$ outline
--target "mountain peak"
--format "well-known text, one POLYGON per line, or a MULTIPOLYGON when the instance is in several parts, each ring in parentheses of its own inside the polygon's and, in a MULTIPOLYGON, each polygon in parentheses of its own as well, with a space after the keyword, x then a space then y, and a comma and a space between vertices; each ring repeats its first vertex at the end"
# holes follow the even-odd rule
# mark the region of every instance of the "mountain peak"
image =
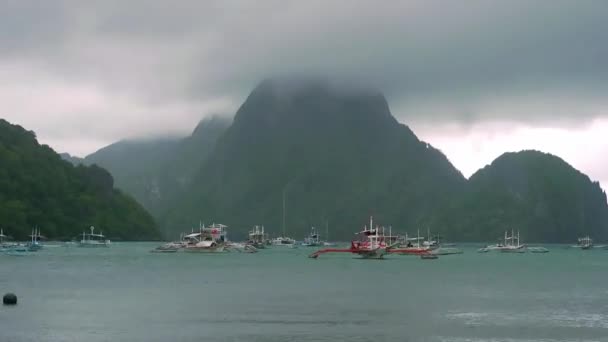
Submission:
POLYGON ((325 124, 334 125, 340 125, 355 121, 364 122, 368 121, 375 122, 370 128, 380 123, 391 125, 396 125, 397 121, 391 114, 386 100, 382 93, 372 87, 360 84, 352 84, 342 81, 338 81, 315 77, 305 77, 301 78, 276 78, 264 80, 254 89, 240 108, 235 117, 235 123, 248 123, 262 129, 266 127, 275 129, 286 125, 292 126, 297 123, 306 127, 312 125, 321 126, 325 124))

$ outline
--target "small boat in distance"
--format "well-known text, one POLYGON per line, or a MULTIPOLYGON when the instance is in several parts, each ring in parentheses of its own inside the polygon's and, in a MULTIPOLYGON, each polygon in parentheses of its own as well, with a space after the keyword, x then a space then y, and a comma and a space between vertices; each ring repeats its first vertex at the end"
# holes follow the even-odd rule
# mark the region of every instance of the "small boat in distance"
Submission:
POLYGON ((26 252, 28 252, 28 248, 25 246, 21 244, 12 242, 8 242, 5 240, 9 239, 9 236, 5 235, 2 228, 1 230, 0 228, 0 252, 2 252, 8 255, 21 255, 26 252))
POLYGON ((316 227, 311 227, 311 231, 309 235, 305 237, 303 243, 302 241, 302 246, 308 247, 312 247, 321 246, 322 244, 320 240, 320 237, 315 228, 316 227))
POLYGON ((416 237, 409 237, 407 233, 403 239, 397 243, 398 247, 395 248, 395 251, 400 251, 394 253, 407 254, 426 254, 430 252, 433 248, 428 244, 424 244, 425 238, 419 235, 419 229, 416 237))
POLYGON ((593 242, 593 240, 588 236, 584 236, 586 237, 578 238, 577 245, 572 246, 572 247, 581 249, 586 250, 592 249, 594 247, 593 242))
POLYGON ((517 236, 515 236, 513 229, 510 236, 506 230, 504 234, 503 242, 494 245, 490 245, 479 249, 477 253, 485 253, 491 251, 498 251, 508 253, 526 253, 526 247, 524 244, 520 244, 520 239, 519 230, 517 236))
POLYGON ((94 226, 90 226, 90 234, 83 231, 82 235, 82 239, 79 241, 78 246, 81 247, 110 247, 111 241, 108 239, 106 239, 102 232, 99 234, 94 234, 94 226))
POLYGON ((247 244, 256 248, 257 249, 264 249, 270 242, 267 237, 264 230, 264 226, 262 226, 256 225, 249 233, 249 239, 247 242, 247 244))
POLYGON ((40 234, 40 228, 36 228, 32 230, 32 234, 30 235, 31 241, 25 245, 29 251, 37 251, 43 248, 43 245, 41 241, 45 237, 40 234))
POLYGON ((288 237, 277 237, 271 240, 271 242, 272 246, 280 246, 284 247, 295 248, 295 243, 297 242, 293 239, 288 237))
POLYGON ((518 230, 517 236, 514 235, 514 231, 512 229, 511 236, 508 235, 508 232, 505 231, 505 243, 503 247, 499 249, 501 252, 512 253, 524 253, 526 250, 525 245, 521 244, 520 243, 520 234, 518 230))
POLYGON ((0 229, 0 248, 8 248, 8 247, 13 245, 14 244, 10 244, 5 241, 8 237, 8 236, 4 234, 3 229, 0 229))

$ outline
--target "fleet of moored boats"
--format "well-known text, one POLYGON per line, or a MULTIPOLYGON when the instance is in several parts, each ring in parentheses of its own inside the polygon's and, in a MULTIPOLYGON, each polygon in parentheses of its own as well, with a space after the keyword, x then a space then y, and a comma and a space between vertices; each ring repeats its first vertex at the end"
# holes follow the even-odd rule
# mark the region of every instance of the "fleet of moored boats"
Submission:
MULTIPOLYGON (((0 229, 0 252, 10 255, 27 255, 24 253, 32 252, 36 252, 46 247, 42 240, 47 240, 41 233, 40 229, 36 227, 32 231, 29 241, 25 243, 13 242, 9 242, 9 236, 5 235, 3 229, 0 229)), ((79 247, 110 247, 111 243, 110 240, 106 239, 103 233, 97 234, 94 233, 94 227, 90 227, 90 233, 84 232, 82 233, 82 237, 79 241, 67 243, 66 245, 70 245, 74 244, 79 247)))
MULTIPOLYGON (((300 247, 318 247, 322 248, 310 254, 309 258, 317 258, 322 255, 333 253, 350 253, 366 259, 381 259, 388 255, 416 255, 423 259, 436 259, 441 255, 460 254, 464 252, 450 244, 441 243, 439 236, 432 236, 428 230, 426 237, 421 237, 419 233, 414 237, 393 235, 390 226, 388 230, 382 226, 374 225, 373 218, 370 218, 369 226, 366 224, 347 248, 336 248, 336 243, 322 240, 318 230, 312 226, 310 233, 300 242, 284 235, 271 239, 263 226, 255 225, 249 233, 247 241, 241 243, 229 241, 227 235, 227 226, 222 224, 199 225, 199 229, 188 234, 181 234, 179 241, 170 242, 157 247, 150 252, 157 253, 175 253, 179 252, 196 253, 215 253, 236 252, 255 253, 262 249, 273 247, 295 248, 300 247)), ((499 243, 479 248, 478 253, 498 252, 507 253, 548 253, 548 249, 538 246, 528 246, 520 242, 520 233, 513 231, 509 232, 505 231, 504 236, 499 243)), ((0 228, 0 251, 9 255, 23 255, 41 250, 45 245, 41 242, 45 239, 41 234, 40 229, 36 227, 31 231, 30 240, 26 243, 9 242, 9 238, 0 228)), ((104 236, 102 232, 95 233, 95 227, 90 227, 88 232, 84 231, 79 241, 74 241, 67 244, 87 248, 104 247, 111 247, 111 241, 104 236)), ((586 250, 594 248, 605 248, 606 246, 594 245, 591 237, 587 236, 579 239, 577 244, 570 247, 586 250)), ((326 238, 329 232, 326 226, 326 238)))

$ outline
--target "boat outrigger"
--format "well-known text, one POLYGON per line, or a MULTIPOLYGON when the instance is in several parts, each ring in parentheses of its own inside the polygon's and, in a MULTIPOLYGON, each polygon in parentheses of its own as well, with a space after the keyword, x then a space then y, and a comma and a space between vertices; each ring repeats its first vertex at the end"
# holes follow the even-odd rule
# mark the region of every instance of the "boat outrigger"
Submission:
POLYGON ((358 233, 359 239, 351 241, 350 248, 341 249, 339 248, 329 248, 319 250, 309 255, 310 258, 318 258, 320 255, 330 253, 348 253, 355 254, 365 259, 383 259, 384 255, 392 253, 405 254, 413 254, 418 255, 425 254, 429 254, 427 250, 413 252, 415 251, 406 250, 396 247, 398 243, 392 241, 397 240, 390 234, 385 236, 385 227, 373 226, 373 217, 370 217, 370 222, 369 227, 365 225, 363 231, 358 233))

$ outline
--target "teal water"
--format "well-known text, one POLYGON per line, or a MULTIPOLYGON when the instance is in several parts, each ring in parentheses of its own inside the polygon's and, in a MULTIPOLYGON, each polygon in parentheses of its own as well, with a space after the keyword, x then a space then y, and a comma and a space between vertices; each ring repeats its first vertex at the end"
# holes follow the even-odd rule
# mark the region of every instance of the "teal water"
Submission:
POLYGON ((447 341, 468 342, 485 341, 544 342, 567 341, 608 341, 608 250, 581 251, 551 245, 549 254, 478 254, 473 247, 465 248, 465 254, 441 257, 437 260, 423 260, 410 256, 391 256, 385 260, 360 260, 347 255, 323 256, 316 260, 305 257, 314 249, 265 249, 256 254, 229 253, 220 255, 170 254, 153 254, 148 252, 156 244, 142 243, 114 244, 110 249, 48 248, 31 256, 19 257, 0 255, 0 293, 15 292, 20 299, 16 307, 0 306, 0 341, 394 341, 447 341))

